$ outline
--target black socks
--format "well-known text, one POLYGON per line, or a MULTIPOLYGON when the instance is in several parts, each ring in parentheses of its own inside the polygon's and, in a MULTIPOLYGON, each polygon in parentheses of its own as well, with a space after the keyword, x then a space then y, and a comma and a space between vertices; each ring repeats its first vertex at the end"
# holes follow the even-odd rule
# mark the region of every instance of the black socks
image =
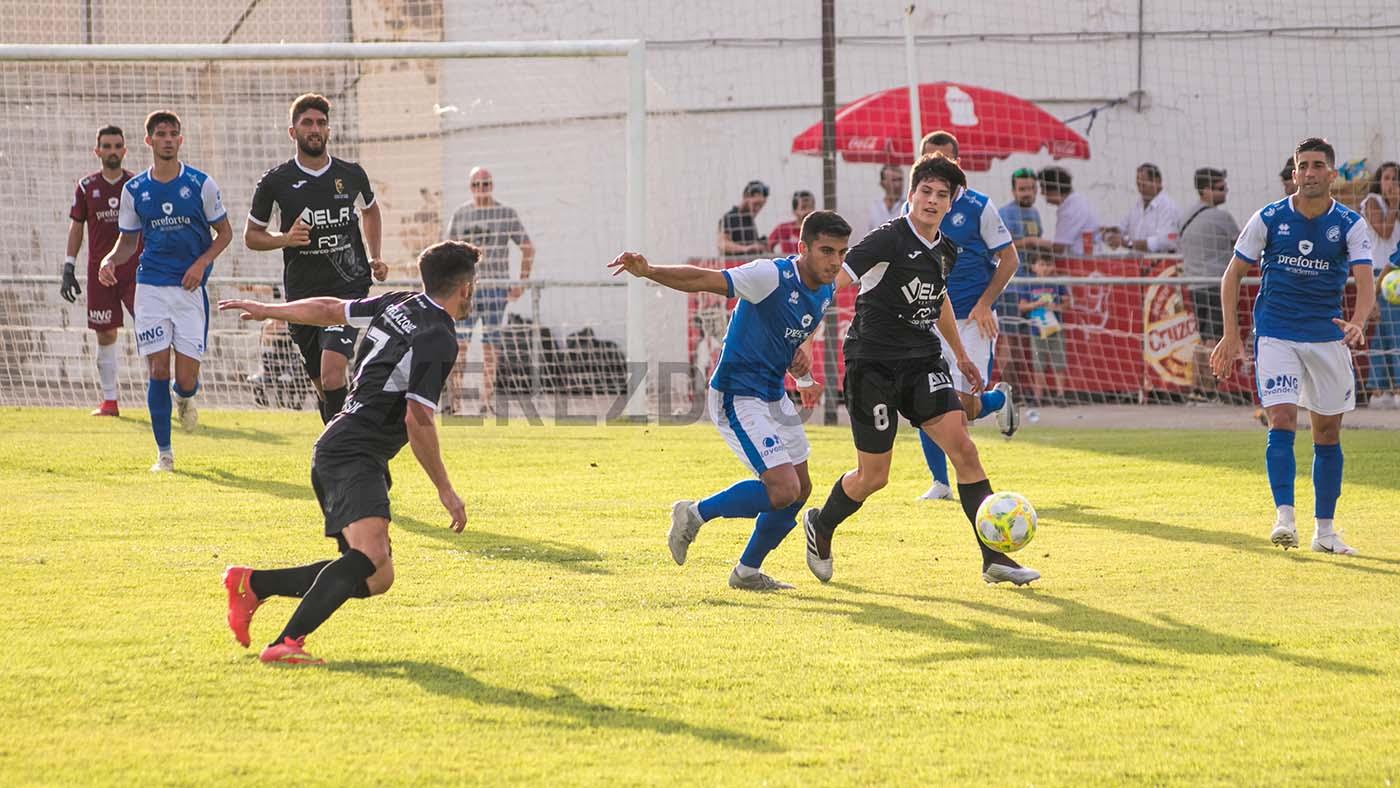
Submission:
POLYGON ((831 535, 839 524, 854 514, 862 506, 862 502, 851 499, 842 486, 843 474, 835 483, 828 498, 817 515, 817 529, 829 539, 831 535))
POLYGON ((984 571, 991 562, 1015 567, 1020 565, 1004 554, 990 549, 977 537, 976 526, 976 517, 977 511, 981 504, 993 491, 989 481, 985 479, 978 482, 957 485, 959 500, 967 518, 974 529, 974 536, 981 551, 984 571))
POLYGON ((352 597, 369 595, 367 579, 375 573, 376 569, 372 561, 358 550, 350 549, 338 559, 325 565, 307 591, 286 626, 273 643, 281 643, 287 637, 295 639, 305 637, 321 625, 347 600, 352 597))
POLYGON ((347 396, 348 388, 342 387, 337 389, 327 389, 323 391, 323 399, 319 406, 323 423, 327 423, 337 415, 343 407, 347 396))

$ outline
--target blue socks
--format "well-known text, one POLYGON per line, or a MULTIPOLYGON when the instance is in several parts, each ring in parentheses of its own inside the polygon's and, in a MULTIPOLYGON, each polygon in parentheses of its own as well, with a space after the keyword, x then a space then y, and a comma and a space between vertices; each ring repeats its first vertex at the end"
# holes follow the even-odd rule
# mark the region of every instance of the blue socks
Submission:
POLYGON ((153 435, 159 451, 168 453, 171 449, 171 415, 172 411, 171 384, 169 380, 148 379, 147 401, 153 435))
POLYGON ((921 428, 919 432, 920 440, 926 462, 934 480, 947 485, 949 481, 946 456, 933 440, 921 428))
POLYGON ((1266 469, 1273 495, 1275 506, 1294 506, 1294 481, 1296 473, 1296 462, 1294 454, 1294 446, 1295 432, 1278 429, 1269 429, 1266 450, 1266 469))
POLYGON ((752 535, 740 559, 740 563, 747 567, 758 569, 768 554, 779 545, 796 524, 796 516, 806 502, 802 500, 794 503, 784 509, 767 512, 759 515, 752 535))
POLYGON ((1006 400, 1005 394, 999 391, 988 391, 979 395, 980 408, 981 408, 978 418, 988 415, 997 411, 1005 406, 1006 400))
POLYGON ((1339 444, 1324 445, 1314 444, 1314 458, 1312 470, 1312 476, 1315 494, 1315 517, 1321 520, 1330 520, 1334 517, 1336 502, 1340 495, 1343 469, 1343 454, 1339 444))
POLYGON ((735 518, 752 518, 772 510, 767 491, 762 481, 757 479, 750 479, 736 483, 727 489, 699 501, 697 507, 701 518, 707 522, 718 517, 735 518))

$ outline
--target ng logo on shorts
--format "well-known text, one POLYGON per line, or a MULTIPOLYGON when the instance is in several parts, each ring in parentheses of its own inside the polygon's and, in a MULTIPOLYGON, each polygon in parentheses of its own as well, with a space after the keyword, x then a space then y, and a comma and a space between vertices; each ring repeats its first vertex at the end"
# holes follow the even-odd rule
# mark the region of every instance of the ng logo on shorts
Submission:
POLYGON ((95 310, 89 310, 88 316, 89 322, 104 323, 112 322, 112 310, 95 310))
POLYGON ((1262 383, 1262 388, 1265 393, 1286 393, 1296 391, 1298 387, 1298 380, 1297 376, 1289 375, 1285 374, 1266 378, 1262 383))
POLYGON ((138 343, 149 343, 160 339, 164 337, 164 331, 163 326, 157 325, 138 333, 138 343))

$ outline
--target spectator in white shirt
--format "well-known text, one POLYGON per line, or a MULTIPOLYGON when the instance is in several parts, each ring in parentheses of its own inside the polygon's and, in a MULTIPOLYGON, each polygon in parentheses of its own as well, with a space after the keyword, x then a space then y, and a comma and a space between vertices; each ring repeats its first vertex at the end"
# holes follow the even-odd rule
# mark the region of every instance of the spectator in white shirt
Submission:
POLYGON ((867 218, 867 232, 879 227, 888 221, 902 215, 905 199, 903 170, 899 165, 887 164, 880 169, 880 184, 884 195, 871 204, 867 218))
POLYGON ((1071 174, 1060 166, 1047 166, 1040 171, 1038 178, 1047 203, 1056 207, 1056 224, 1053 242, 1053 252, 1057 257, 1069 254, 1092 254, 1093 247, 1100 225, 1097 213, 1087 197, 1073 191, 1071 174))
POLYGON ((1182 218, 1179 208, 1162 187, 1162 173, 1155 164, 1143 163, 1136 170, 1136 186, 1141 199, 1134 202, 1118 228, 1105 228, 1104 237, 1105 243, 1112 249, 1124 247, 1132 251, 1158 253, 1175 251, 1182 218))

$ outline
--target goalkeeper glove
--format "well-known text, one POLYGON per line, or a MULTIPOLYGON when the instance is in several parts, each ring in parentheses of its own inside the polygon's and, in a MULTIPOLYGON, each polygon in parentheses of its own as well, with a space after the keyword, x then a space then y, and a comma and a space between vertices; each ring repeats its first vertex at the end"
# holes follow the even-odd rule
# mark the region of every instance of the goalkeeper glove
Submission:
POLYGON ((75 262, 74 258, 68 257, 63 265, 62 284, 60 294, 66 300, 71 303, 75 302, 77 295, 81 294, 82 290, 75 274, 75 262))

